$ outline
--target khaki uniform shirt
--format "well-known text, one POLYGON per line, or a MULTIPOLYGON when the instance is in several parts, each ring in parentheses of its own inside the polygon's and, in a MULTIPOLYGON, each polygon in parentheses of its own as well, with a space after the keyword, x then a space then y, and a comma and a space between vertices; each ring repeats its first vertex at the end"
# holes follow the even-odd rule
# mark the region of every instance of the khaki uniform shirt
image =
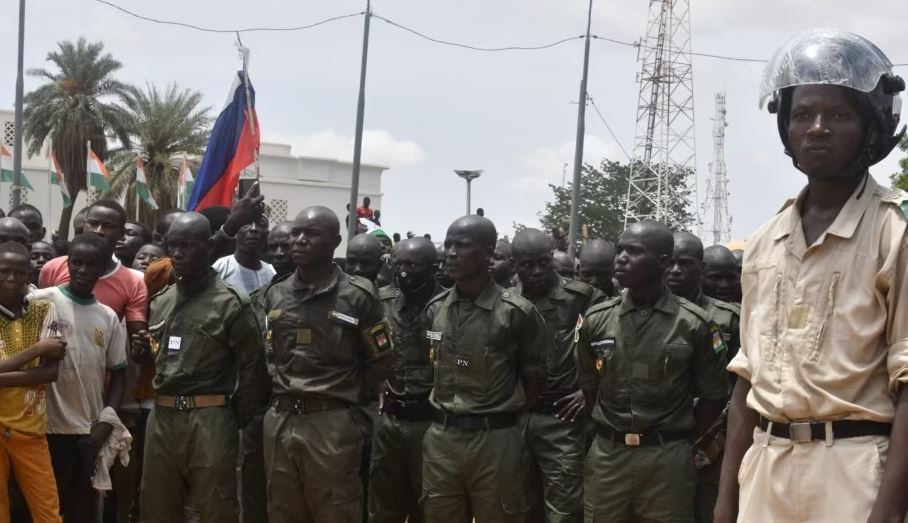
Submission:
POLYGON ((433 298, 427 307, 428 329, 426 335, 430 341, 435 373, 433 390, 430 400, 435 406, 453 414, 476 414, 515 413, 522 409, 527 401, 523 384, 530 380, 540 384, 544 376, 542 361, 547 345, 547 332, 544 320, 530 302, 515 294, 502 288, 489 278, 487 286, 474 301, 460 297, 456 285, 433 298))
POLYGON ((736 304, 725 302, 705 295, 699 290, 697 295, 693 302, 707 313, 708 318, 717 325, 728 350, 727 356, 729 360, 735 356, 741 345, 740 336, 740 307, 736 304))
POLYGON ((601 291, 581 282, 557 276, 556 280, 545 295, 531 298, 524 295, 523 286, 519 283, 512 291, 529 300, 544 318, 553 338, 547 346, 543 357, 546 373, 544 388, 538 403, 545 406, 550 406, 557 400, 578 390, 577 371, 575 355, 575 337, 576 327, 590 306, 607 298, 601 291))
MULTIPOLYGON (((432 390, 434 374, 433 364, 430 358, 430 342, 426 335, 427 328, 426 309, 420 306, 407 303, 405 295, 400 289, 391 287, 382 287, 379 292, 391 329, 394 346, 392 373, 388 380, 388 393, 398 399, 426 399, 432 390)), ((437 294, 441 289, 437 285, 433 295, 437 294)))
POLYGON ((782 211, 749 238, 742 271, 742 347, 728 368, 753 384, 746 403, 765 418, 777 421, 825 421, 847 419, 891 422, 894 415, 894 395, 908 378, 908 261, 905 213, 908 209, 905 193, 881 187, 870 177, 865 188, 858 188, 840 211, 832 225, 810 247, 806 244, 799 212, 805 191, 796 200, 787 202, 782 211))
POLYGON ((253 416, 264 409, 270 392, 259 328, 247 297, 218 278, 214 270, 210 269, 201 277, 197 277, 192 281, 179 281, 154 295, 149 306, 149 326, 156 371, 153 384, 158 395, 232 395, 232 404, 239 423, 243 425, 253 416))
POLYGON ((310 285, 303 283, 297 273, 268 287, 262 295, 262 306, 266 313, 266 342, 272 346, 274 362, 273 376, 274 394, 296 397, 317 397, 338 399, 353 403, 362 403, 366 391, 386 378, 390 370, 393 345, 382 305, 371 282, 361 277, 346 275, 336 265, 331 274, 323 281, 310 285))
POLYGON ((581 388, 587 393, 598 391, 593 411, 593 420, 617 432, 689 431, 695 428, 693 401, 695 396, 705 400, 726 401, 728 392, 728 379, 724 368, 726 364, 724 340, 703 310, 690 302, 671 293, 666 286, 662 295, 651 309, 636 306, 628 293, 590 308, 578 331, 578 357, 581 388))

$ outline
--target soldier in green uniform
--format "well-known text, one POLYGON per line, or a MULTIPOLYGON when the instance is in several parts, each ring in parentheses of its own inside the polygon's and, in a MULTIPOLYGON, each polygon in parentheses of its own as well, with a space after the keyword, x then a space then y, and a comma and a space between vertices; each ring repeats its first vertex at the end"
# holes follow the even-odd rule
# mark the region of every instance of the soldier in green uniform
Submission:
POLYGON ((668 268, 673 250, 672 234, 664 225, 653 222, 641 222, 630 225, 617 244, 616 277, 626 291, 623 295, 591 307, 578 330, 578 353, 580 385, 593 408, 596 436, 586 459, 584 490, 585 522, 661 521, 693 522, 696 479, 691 443, 720 415, 728 395, 724 339, 701 308, 672 294, 663 282, 663 272, 668 268), (700 398, 695 409, 693 397, 700 398))
MULTIPOLYGON (((728 350, 728 358, 732 358, 740 346, 740 311, 737 305, 718 300, 707 296, 701 289, 701 283, 704 272, 704 249, 700 239, 688 232, 675 232, 674 237, 674 246, 671 264, 666 274, 666 283, 674 294, 696 304, 707 313, 708 319, 717 325, 728 350)), ((724 449, 726 429, 726 412, 712 423, 709 430, 695 442, 695 464, 698 470, 698 475, 695 514, 697 523, 712 523, 721 470, 721 456, 724 449)), ((735 260, 728 250, 728 256, 733 264, 735 260)))
POLYGON ((497 241, 495 250, 492 257, 489 270, 493 278, 498 285, 507 288, 514 284, 514 272, 511 260, 511 245, 509 241, 505 239, 501 239, 497 241))
POLYGON ((372 283, 361 277, 344 274, 333 262, 333 254, 340 241, 338 217, 329 208, 317 206, 304 209, 294 220, 292 254, 297 270, 293 275, 269 286, 263 293, 262 304, 267 323, 266 339, 272 347, 274 362, 273 377, 274 397, 264 419, 264 448, 268 489, 268 515, 271 523, 300 522, 360 523, 363 518, 363 487, 360 475, 366 430, 361 409, 366 390, 373 389, 388 376, 391 364, 392 342, 382 306, 372 283))
POLYGON ((348 245, 346 255, 346 272, 351 275, 362 276, 371 282, 375 282, 381 270, 383 263, 382 259, 384 252, 384 248, 381 242, 376 238, 368 234, 359 234, 352 238, 348 245))
POLYGON ((470 510, 479 522, 524 522, 528 508, 527 490, 528 456, 517 422, 518 413, 538 398, 544 374, 541 359, 547 347, 548 334, 544 321, 529 301, 498 286, 489 274, 489 260, 496 246, 497 233, 491 221, 475 214, 457 219, 449 228, 445 240, 445 268, 456 285, 432 299, 427 309, 428 337, 434 364, 434 387, 430 397, 434 411, 434 422, 426 432, 423 442, 423 506, 427 522, 464 523, 470 510))
POLYGON ((720 245, 713 245, 703 250, 703 266, 701 280, 701 289, 706 296, 728 303, 738 303, 740 296, 740 264, 734 253, 724 246, 720 245))
POLYGON ((615 248, 610 242, 601 239, 593 239, 584 245, 579 256, 579 268, 578 279, 598 289, 608 297, 618 296, 618 290, 613 282, 614 271, 615 248))
POLYGON ((605 298, 599 291, 584 283, 561 277, 555 271, 553 263, 553 239, 538 229, 524 229, 516 235, 512 244, 512 261, 520 281, 512 291, 532 302, 545 320, 552 336, 546 347, 544 358, 546 373, 545 385, 540 398, 521 419, 521 426, 530 455, 532 504, 530 521, 565 522, 581 522, 583 513, 583 461, 586 449, 586 434, 584 426, 584 396, 578 385, 574 341, 576 326, 589 307, 605 298))
POLYGON ((142 520, 147 523, 171 523, 182 520, 188 496, 204 522, 237 522, 238 518, 236 470, 239 428, 265 408, 269 388, 260 331, 247 297, 219 279, 209 264, 211 230, 207 219, 198 213, 185 213, 176 218, 166 236, 166 243, 177 279, 176 283, 155 295, 150 302, 149 330, 132 335, 133 351, 155 355, 156 373, 153 383, 156 393, 156 404, 147 422, 141 504, 142 520))
POLYGON ((422 439, 431 422, 432 414, 428 399, 432 388, 434 371, 429 355, 425 307, 429 300, 441 290, 434 280, 436 249, 430 240, 420 237, 415 237, 396 244, 392 256, 392 264, 396 287, 384 287, 379 291, 391 328, 394 347, 392 376, 387 380, 381 403, 381 412, 374 424, 370 481, 368 493, 370 521, 374 523, 422 523, 423 517, 418 502, 422 492, 422 439))

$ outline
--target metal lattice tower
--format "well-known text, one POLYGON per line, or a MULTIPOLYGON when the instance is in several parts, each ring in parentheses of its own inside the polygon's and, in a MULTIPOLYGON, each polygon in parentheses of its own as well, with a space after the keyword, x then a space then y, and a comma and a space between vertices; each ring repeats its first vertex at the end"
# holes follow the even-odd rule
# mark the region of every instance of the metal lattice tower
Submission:
POLYGON ((690 214, 698 212, 692 202, 697 202, 697 188, 694 119, 694 113, 689 0, 649 0, 649 13, 645 37, 639 42, 638 60, 642 59, 642 67, 637 79, 640 85, 639 91, 634 150, 626 203, 625 224, 646 219, 661 221, 673 228, 688 229, 694 220, 699 227, 699 220, 690 214))
POLYGON ((726 168, 724 156, 725 140, 725 130, 728 125, 726 119, 726 93, 722 92, 716 94, 713 136, 714 149, 712 161, 709 165, 711 177, 706 183, 706 196, 703 202, 702 216, 705 218, 712 215, 709 232, 712 236, 713 244, 722 244, 728 242, 731 238, 731 232, 730 227, 732 219, 728 211, 728 198, 726 168))

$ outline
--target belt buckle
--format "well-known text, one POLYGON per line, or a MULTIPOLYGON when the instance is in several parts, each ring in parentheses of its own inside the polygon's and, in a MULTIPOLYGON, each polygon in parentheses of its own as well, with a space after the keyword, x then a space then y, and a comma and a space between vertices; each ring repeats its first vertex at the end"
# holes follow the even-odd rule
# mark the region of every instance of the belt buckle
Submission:
POLYGON ((626 446, 631 446, 633 447, 640 446, 641 442, 641 434, 633 433, 626 433, 624 437, 624 442, 626 446))
POLYGON ((305 412, 305 406, 304 401, 299 399, 295 399, 291 407, 291 412, 294 414, 301 414, 305 412))
POLYGON ((812 441, 811 423, 806 422, 789 423, 789 440, 796 443, 804 443, 812 441))
POLYGON ((190 400, 188 396, 179 395, 174 397, 174 408, 178 411, 183 411, 189 409, 190 405, 190 400))

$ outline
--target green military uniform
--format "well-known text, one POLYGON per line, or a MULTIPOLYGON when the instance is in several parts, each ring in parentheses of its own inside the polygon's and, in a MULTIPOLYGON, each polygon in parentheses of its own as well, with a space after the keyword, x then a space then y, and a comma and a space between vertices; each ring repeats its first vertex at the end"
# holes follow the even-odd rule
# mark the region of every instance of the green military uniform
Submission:
MULTIPOLYGON (((391 327, 394 349, 392 374, 387 382, 383 410, 376 420, 374 426, 368 497, 370 521, 374 523, 420 523, 424 520, 418 502, 422 492, 422 439, 432 420, 428 398, 433 386, 434 369, 430 356, 430 344, 426 334, 427 328, 425 307, 409 303, 399 288, 385 287, 379 291, 391 327)), ((442 289, 436 288, 435 294, 442 289)))
POLYGON ((142 518, 145 523, 170 523, 181 520, 188 497, 205 522, 238 522, 236 473, 238 429, 265 407, 269 389, 263 354, 260 331, 247 297, 220 280, 214 270, 209 269, 205 274, 190 281, 180 281, 156 294, 150 302, 149 329, 152 339, 152 351, 156 356, 156 373, 153 383, 159 403, 150 414, 147 425, 141 503, 142 518), (230 396, 229 405, 204 407, 199 405, 205 397, 217 399, 230 396), (170 407, 161 404, 167 396, 175 398, 170 407))
MULTIPOLYGON (((722 459, 725 441, 726 417, 722 416, 717 422, 717 426, 710 429, 697 445, 704 449, 704 455, 710 462, 698 469, 697 488, 695 514, 697 523, 712 523, 714 509, 717 497, 722 464, 722 459)), ((717 325, 728 349, 728 361, 732 359, 740 347, 740 309, 738 305, 724 302, 704 295, 700 290, 693 302, 706 312, 708 319, 717 325)))
MULTIPOLYGON (((586 447, 585 419, 583 415, 573 422, 559 420, 555 416, 559 409, 554 406, 556 401, 579 390, 575 352, 575 331, 579 320, 589 307, 605 298, 601 292, 582 282, 559 277, 544 296, 529 298, 543 317, 555 338, 547 345, 544 356, 546 379, 542 394, 531 410, 522 416, 521 425, 529 453, 534 486, 530 521, 565 522, 581 522, 583 512, 583 463, 586 447), (537 500, 540 483, 542 492, 541 500, 537 500), (544 500, 544 511, 538 502, 544 500)), ((524 297, 522 285, 518 284, 512 291, 524 297)))
POLYGON ((652 308, 637 307, 629 293, 592 307, 578 330, 578 358, 580 385, 588 397, 596 392, 593 414, 597 435, 588 454, 585 466, 584 501, 586 522, 659 521, 693 522, 696 477, 690 440, 695 425, 693 399, 726 401, 728 388, 724 339, 702 309, 665 289, 652 308))
POLYGON ((527 490, 528 458, 524 441, 517 425, 517 414, 526 404, 525 383, 541 383, 543 372, 541 359, 547 347, 548 334, 544 320, 527 300, 498 286, 490 277, 487 285, 475 300, 461 298, 456 286, 436 296, 427 307, 428 332, 434 364, 434 387, 429 399, 435 409, 435 421, 426 432, 423 442, 423 503, 426 521, 462 523, 467 519, 468 506, 477 522, 524 522, 528 508, 527 490))
POLYGON ((344 274, 336 265, 328 277, 313 284, 304 283, 297 274, 269 287, 262 296, 267 323, 266 337, 273 349, 274 367, 273 371, 274 399, 264 419, 264 450, 268 483, 268 515, 271 523, 328 521, 340 523, 361 523, 363 516, 363 489, 360 473, 365 434, 363 415, 359 407, 367 390, 384 380, 390 371, 392 342, 382 306, 371 282, 363 278, 344 274))

